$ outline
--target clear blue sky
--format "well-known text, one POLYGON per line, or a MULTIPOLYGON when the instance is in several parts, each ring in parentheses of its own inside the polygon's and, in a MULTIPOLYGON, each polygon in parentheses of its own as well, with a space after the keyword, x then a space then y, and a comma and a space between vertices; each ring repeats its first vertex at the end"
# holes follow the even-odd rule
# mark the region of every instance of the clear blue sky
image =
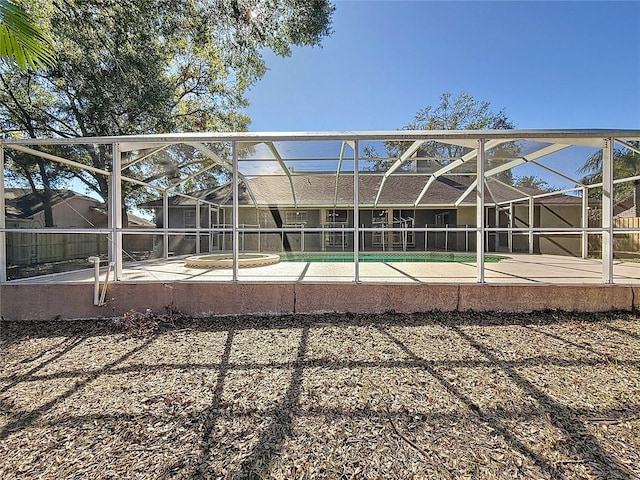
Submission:
POLYGON ((438 105, 440 94, 447 91, 455 95, 466 91, 477 99, 489 101, 495 111, 503 109, 519 129, 640 128, 640 2, 544 2, 522 1, 517 2, 355 1, 337 1, 332 36, 324 40, 322 48, 295 48, 292 57, 280 58, 268 53, 265 57, 270 71, 249 92, 250 106, 246 111, 252 118, 251 131, 395 130, 410 122, 417 111, 427 105, 438 105))

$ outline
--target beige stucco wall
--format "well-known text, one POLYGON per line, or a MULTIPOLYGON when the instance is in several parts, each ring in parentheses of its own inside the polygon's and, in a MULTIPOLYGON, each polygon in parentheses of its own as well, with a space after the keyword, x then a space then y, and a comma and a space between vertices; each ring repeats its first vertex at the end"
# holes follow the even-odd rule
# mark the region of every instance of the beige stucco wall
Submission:
MULTIPOLYGON (((544 227, 560 228, 581 227, 581 206, 577 205, 541 205, 539 208, 539 226, 544 227)), ((581 252, 581 239, 580 235, 539 235, 539 251, 544 254, 563 255, 579 256, 581 252)))
POLYGON ((458 225, 476 225, 476 210, 475 206, 460 206, 457 211, 457 221, 458 225))
POLYGON ((263 313, 278 314, 328 312, 376 313, 392 310, 405 313, 436 310, 487 310, 520 311, 559 309, 571 311, 637 310, 640 297, 640 288, 620 285, 498 285, 476 284, 445 285, 441 284, 405 285, 375 284, 300 284, 186 283, 179 282, 174 284, 156 283, 127 284, 119 283, 109 285, 106 307, 93 306, 93 285, 50 284, 46 285, 0 285, 0 314, 4 320, 39 320, 89 318, 111 318, 121 316, 132 309, 143 313, 148 308, 156 312, 163 312, 169 304, 183 314, 200 316, 263 313))

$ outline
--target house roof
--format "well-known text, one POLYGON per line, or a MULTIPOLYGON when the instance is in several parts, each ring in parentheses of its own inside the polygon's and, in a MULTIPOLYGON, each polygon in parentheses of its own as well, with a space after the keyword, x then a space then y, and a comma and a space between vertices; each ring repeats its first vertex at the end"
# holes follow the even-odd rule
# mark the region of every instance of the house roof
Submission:
MULTIPOLYGON (((258 206, 270 206, 275 205, 289 207, 297 206, 314 207, 349 206, 353 205, 353 174, 341 174, 336 181, 336 174, 296 174, 291 177, 295 194, 295 202, 288 176, 282 175, 270 175, 247 179, 248 187, 240 183, 239 190, 239 206, 254 206, 249 190, 253 195, 258 206)), ((401 173, 387 177, 376 206, 413 206, 429 179, 428 175, 401 173)), ((463 175, 439 176, 430 186, 418 205, 422 207, 435 206, 453 206, 464 194, 474 181, 474 177, 463 175)), ((192 206, 196 204, 195 198, 223 206, 230 206, 232 202, 232 187, 230 183, 222 186, 193 193, 191 198, 178 196, 170 197, 169 202, 171 206, 192 206)), ((536 188, 520 187, 516 190, 494 181, 490 181, 485 193, 485 202, 489 204, 500 203, 523 198, 528 195, 538 195, 546 192, 536 188)), ((376 173, 360 173, 359 178, 359 203, 364 206, 373 206, 384 175, 376 173)), ((536 199, 536 203, 580 203, 580 198, 560 194, 536 199)), ((472 190, 459 204, 464 205, 475 205, 475 192, 472 190)), ((141 205, 141 207, 152 208, 162 206, 162 200, 155 200, 141 205)))
MULTIPOLYGON (((26 219, 31 218, 43 210, 44 206, 40 197, 29 189, 13 188, 7 188, 4 190, 5 196, 5 205, 6 217, 12 219, 26 219)), ((107 216, 107 210, 105 204, 91 197, 86 196, 70 190, 53 190, 52 205, 54 206, 74 198, 86 200, 92 204, 90 208, 95 212, 101 215, 107 216)), ((128 213, 129 226, 150 227, 155 227, 153 223, 143 218, 128 213)))
MULTIPOLYGON (((43 203, 40 197, 29 189, 13 188, 7 188, 5 191, 5 205, 7 218, 28 218, 32 217, 44 209, 43 203)), ((95 199, 77 193, 70 190, 53 190, 52 205, 56 205, 64 201, 74 197, 78 197, 90 200, 99 204, 95 199)))

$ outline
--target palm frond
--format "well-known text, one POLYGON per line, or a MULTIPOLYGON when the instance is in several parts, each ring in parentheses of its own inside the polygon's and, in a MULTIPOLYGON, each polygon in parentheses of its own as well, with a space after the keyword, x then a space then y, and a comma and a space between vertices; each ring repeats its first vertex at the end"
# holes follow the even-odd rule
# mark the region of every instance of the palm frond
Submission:
POLYGON ((7 0, 0 0, 0 57, 6 59, 13 60, 21 69, 26 70, 29 66, 33 69, 53 65, 54 60, 53 45, 50 39, 37 27, 28 13, 20 7, 7 0))

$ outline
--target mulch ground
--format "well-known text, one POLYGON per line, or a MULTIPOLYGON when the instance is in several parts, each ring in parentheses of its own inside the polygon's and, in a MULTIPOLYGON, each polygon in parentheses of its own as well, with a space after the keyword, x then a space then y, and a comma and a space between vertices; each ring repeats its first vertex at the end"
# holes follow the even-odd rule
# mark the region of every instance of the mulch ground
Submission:
POLYGON ((640 479, 640 320, 632 314, 506 313, 450 313, 252 317, 193 319, 133 312, 125 318, 115 321, 33 322, 3 322, 1 326, 2 365, 0 379, 0 479, 51 478, 246 478, 415 479, 571 478, 640 479))

